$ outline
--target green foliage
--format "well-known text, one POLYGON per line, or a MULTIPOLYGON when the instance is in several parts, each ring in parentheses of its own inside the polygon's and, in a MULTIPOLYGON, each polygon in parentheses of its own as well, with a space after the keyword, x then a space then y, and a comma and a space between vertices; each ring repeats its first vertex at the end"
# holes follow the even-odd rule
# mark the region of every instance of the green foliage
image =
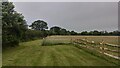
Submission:
POLYGON ((67 35, 67 30, 63 28, 62 27, 60 34, 63 35, 67 35))
POLYGON ((48 31, 44 29, 48 29, 47 23, 42 20, 39 20, 35 21, 29 26, 32 27, 33 30, 28 30, 26 33, 26 38, 29 39, 39 38, 43 38, 47 36, 48 35, 48 31))
POLYGON ((50 28, 49 34, 52 35, 78 35, 78 33, 74 31, 67 31, 66 29, 56 26, 54 26, 50 28))
POLYGON ((2 39, 3 45, 3 47, 13 46, 18 45, 21 37, 22 37, 22 33, 27 29, 26 21, 24 20, 24 16, 22 14, 18 13, 14 10, 14 6, 12 2, 2 2, 2 37, 3 41, 2 39))
POLYGON ((12 2, 2 2, 2 40, 3 38, 2 43, 3 48, 13 46, 19 45, 20 40, 21 41, 25 41, 34 40, 34 39, 46 37, 48 32, 44 29, 47 29, 48 28, 47 25, 47 23, 41 20, 38 20, 33 23, 32 23, 31 27, 35 30, 31 30, 27 28, 27 24, 25 20, 23 15, 19 13, 14 10, 14 6, 12 2))
POLYGON ((21 39, 23 41, 27 41, 36 39, 40 38, 38 39, 45 37, 46 35, 46 31, 33 30, 30 30, 30 29, 26 31, 24 35, 21 39))
POLYGON ((77 35, 78 33, 74 31, 71 31, 70 34, 73 35, 77 35))
POLYGON ((83 31, 82 33, 81 31, 81 35, 88 35, 88 32, 87 31, 83 31))
POLYGON ((33 28, 31 29, 37 30, 44 31, 42 30, 48 29, 47 23, 41 20, 38 20, 34 22, 29 26, 33 28))
POLYGON ((91 32, 84 31, 79 34, 82 35, 109 35, 116 36, 120 36, 120 31, 106 32, 108 31, 99 31, 95 30, 93 31, 89 31, 91 32))
POLYGON ((60 32, 61 28, 57 26, 52 27, 50 28, 50 32, 54 35, 60 35, 60 32))

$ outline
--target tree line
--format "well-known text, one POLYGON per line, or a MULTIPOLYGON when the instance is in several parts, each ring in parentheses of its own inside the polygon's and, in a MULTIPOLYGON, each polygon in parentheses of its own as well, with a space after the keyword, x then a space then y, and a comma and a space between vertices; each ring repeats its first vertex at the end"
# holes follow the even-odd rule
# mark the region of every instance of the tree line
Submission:
POLYGON ((27 25, 27 24, 26 20, 25 20, 23 15, 14 10, 15 7, 12 2, 2 2, 2 47, 4 48, 9 47, 13 47, 19 45, 19 41, 20 42, 28 41, 40 38, 42 38, 52 35, 113 35, 118 36, 120 33, 119 31, 108 32, 106 31, 96 31, 98 30, 88 32, 86 31, 81 32, 79 33, 74 31, 70 31, 65 29, 58 26, 54 26, 49 29, 48 30, 48 26, 47 22, 46 22, 42 20, 38 20, 34 21, 31 25, 27 25), (31 27, 31 29, 28 29, 28 27, 31 27))

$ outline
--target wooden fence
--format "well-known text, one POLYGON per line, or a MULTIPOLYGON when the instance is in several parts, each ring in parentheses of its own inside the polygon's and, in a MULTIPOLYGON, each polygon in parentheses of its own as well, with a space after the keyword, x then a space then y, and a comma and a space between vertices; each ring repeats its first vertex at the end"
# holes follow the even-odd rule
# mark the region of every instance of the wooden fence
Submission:
POLYGON ((97 43, 94 41, 90 41, 86 39, 71 39, 71 43, 76 45, 77 46, 83 47, 88 49, 93 50, 105 55, 109 56, 113 58, 118 59, 120 60, 120 54, 119 56, 120 52, 119 49, 120 51, 120 46, 118 45, 111 44, 107 43, 104 42, 104 40, 101 42, 97 43))

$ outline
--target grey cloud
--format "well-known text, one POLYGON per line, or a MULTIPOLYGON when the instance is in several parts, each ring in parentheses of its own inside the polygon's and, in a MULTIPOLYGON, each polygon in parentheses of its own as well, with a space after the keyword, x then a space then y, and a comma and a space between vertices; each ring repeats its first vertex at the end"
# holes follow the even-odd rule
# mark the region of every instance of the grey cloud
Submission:
POLYGON ((94 30, 105 30, 110 31, 117 30, 118 28, 118 6, 117 2, 14 2, 16 8, 14 9, 17 10, 19 12, 23 13, 24 16, 27 21, 29 25, 30 24, 34 21, 38 19, 41 19, 47 22, 48 22, 49 27, 51 27, 57 25, 61 27, 65 28, 69 30, 74 30, 80 32, 84 30, 89 30, 87 31, 94 30))

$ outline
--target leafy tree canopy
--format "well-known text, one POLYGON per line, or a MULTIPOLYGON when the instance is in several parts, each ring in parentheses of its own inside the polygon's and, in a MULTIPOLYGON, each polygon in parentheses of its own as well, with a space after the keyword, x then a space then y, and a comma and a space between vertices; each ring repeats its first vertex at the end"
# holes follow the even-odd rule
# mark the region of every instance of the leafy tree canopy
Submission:
POLYGON ((33 28, 31 29, 37 30, 44 31, 42 30, 48 29, 47 23, 45 21, 41 20, 36 20, 38 21, 35 21, 29 26, 33 28))
POLYGON ((5 46, 9 46, 6 44, 17 45, 18 44, 21 37, 22 37, 23 33, 27 28, 27 25, 25 19, 24 21, 24 16, 23 15, 19 13, 14 10, 14 6, 12 2, 2 2, 2 37, 3 41, 2 39, 3 43, 3 48, 5 46))

